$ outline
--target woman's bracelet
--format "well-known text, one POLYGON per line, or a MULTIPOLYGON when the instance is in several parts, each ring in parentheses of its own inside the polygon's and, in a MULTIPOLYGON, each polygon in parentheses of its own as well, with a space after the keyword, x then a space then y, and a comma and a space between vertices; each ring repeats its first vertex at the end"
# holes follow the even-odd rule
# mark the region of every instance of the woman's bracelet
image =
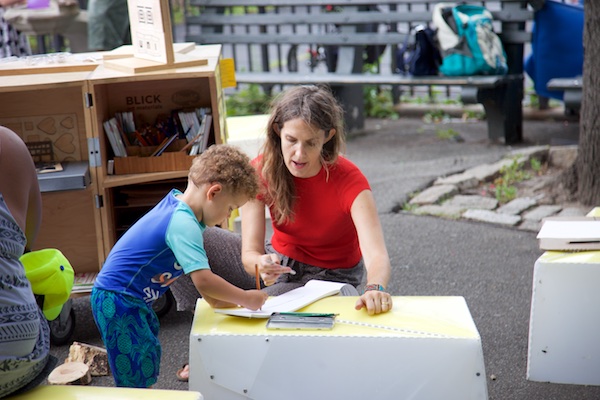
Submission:
POLYGON ((385 291, 385 287, 379 284, 369 284, 367 285, 366 285, 363 291, 363 294, 368 291, 373 291, 371 290, 378 291, 385 291))

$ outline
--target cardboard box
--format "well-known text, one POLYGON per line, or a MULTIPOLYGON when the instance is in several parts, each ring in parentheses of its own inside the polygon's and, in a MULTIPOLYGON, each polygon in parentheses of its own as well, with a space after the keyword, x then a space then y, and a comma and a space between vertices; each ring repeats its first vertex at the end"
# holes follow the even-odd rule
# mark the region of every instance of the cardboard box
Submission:
POLYGON ((115 174, 134 174, 154 172, 175 171, 184 171, 189 169, 195 156, 190 156, 185 153, 173 152, 166 152, 158 157, 141 157, 135 156, 120 158, 122 157, 115 157, 115 174))
POLYGON ((600 318, 598 318, 598 305, 600 305, 600 291, 597 286, 600 281, 600 251, 568 252, 544 252, 534 265, 533 289, 530 319, 527 372, 527 380, 567 384, 600 385, 600 318))
POLYGON ((157 146, 147 146, 143 147, 137 146, 127 146, 128 157, 115 157, 114 162, 115 174, 131 174, 170 171, 188 171, 195 157, 188 155, 187 152, 178 151, 188 143, 184 139, 175 141, 167 150, 159 156, 150 156, 156 150, 157 146))
POLYGON ((370 316, 363 310, 357 311, 353 308, 357 298, 352 296, 335 296, 323 299, 306 307, 300 311, 337 313, 336 322, 333 330, 266 330, 267 319, 251 319, 215 313, 202 298, 198 301, 190 336, 190 390, 200 390, 206 400, 248 399, 363 399, 463 400, 487 398, 486 376, 480 337, 463 297, 395 297, 393 310, 385 314, 370 316))

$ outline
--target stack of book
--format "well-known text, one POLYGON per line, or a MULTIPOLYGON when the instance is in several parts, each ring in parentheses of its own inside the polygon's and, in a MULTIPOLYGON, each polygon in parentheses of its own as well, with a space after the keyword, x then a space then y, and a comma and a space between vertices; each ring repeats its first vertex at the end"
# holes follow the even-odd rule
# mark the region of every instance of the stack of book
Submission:
POLYGON ((114 117, 107 120, 103 123, 105 133, 112 149, 115 157, 126 157, 132 155, 139 155, 160 156, 170 147, 170 151, 184 151, 191 155, 201 154, 207 148, 212 123, 211 108, 198 108, 193 110, 183 110, 173 111, 169 117, 157 119, 154 126, 146 126, 142 129, 136 128, 133 112, 116 113, 114 117), (179 139, 184 143, 177 146, 171 146, 179 139), (134 149, 149 149, 141 152, 134 149))
POLYGON ((189 149, 188 155, 196 155, 202 153, 207 148, 209 135, 212 122, 212 116, 210 113, 210 109, 198 109, 190 113, 180 113, 179 116, 182 126, 186 132, 186 139, 189 143, 181 151, 186 151, 189 149))
POLYGON ((600 250, 600 218, 594 217, 567 217, 563 218, 558 217, 545 219, 541 228, 537 236, 539 240, 540 249, 545 250, 570 251, 600 250))
POLYGON ((114 154, 117 157, 127 157, 127 152, 124 140, 124 136, 122 131, 116 118, 114 117, 103 123, 105 133, 109 141, 114 154))

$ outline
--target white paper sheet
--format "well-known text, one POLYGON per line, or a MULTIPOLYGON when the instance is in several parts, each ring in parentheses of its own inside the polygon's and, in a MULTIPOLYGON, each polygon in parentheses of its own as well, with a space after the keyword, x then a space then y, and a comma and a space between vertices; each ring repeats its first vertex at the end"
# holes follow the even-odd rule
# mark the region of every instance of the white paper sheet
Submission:
POLYGON ((316 280, 311 280, 304 286, 290 291, 281 295, 269 298, 260 310, 250 310, 246 308, 232 308, 214 309, 215 312, 225 314, 250 318, 267 318, 274 312, 292 312, 300 309, 322 298, 338 294, 343 286, 347 285, 346 283, 316 280))

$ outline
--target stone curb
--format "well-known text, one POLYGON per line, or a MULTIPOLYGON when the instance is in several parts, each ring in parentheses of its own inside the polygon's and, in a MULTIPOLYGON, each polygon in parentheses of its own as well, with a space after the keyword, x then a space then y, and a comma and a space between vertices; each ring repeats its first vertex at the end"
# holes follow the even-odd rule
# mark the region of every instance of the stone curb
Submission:
MULTIPOLYGON (((409 102, 404 102, 397 105, 394 109, 403 117, 422 117, 433 110, 440 110, 452 117, 460 118, 465 112, 476 113, 483 113, 485 108, 480 104, 469 104, 465 105, 447 104, 413 104, 409 102)), ((523 106, 523 116, 524 120, 530 120, 545 121, 549 120, 564 121, 579 121, 579 116, 566 115, 564 107, 552 107, 543 110, 533 107, 523 106)))
POLYGON ((518 197, 505 204, 499 204, 497 199, 485 195, 465 194, 467 190, 475 188, 482 184, 489 183, 501 175, 502 168, 515 162, 522 163, 530 163, 533 158, 542 161, 547 161, 549 165, 562 168, 570 166, 576 158, 577 146, 535 146, 524 149, 520 149, 512 151, 496 162, 480 165, 452 175, 440 177, 434 181, 432 185, 426 188, 411 199, 408 203, 409 212, 419 215, 428 215, 451 219, 463 219, 495 224, 530 231, 539 231, 544 218, 552 216, 585 216, 587 211, 571 205, 550 205, 540 203, 543 199, 539 196, 529 197, 518 197))

